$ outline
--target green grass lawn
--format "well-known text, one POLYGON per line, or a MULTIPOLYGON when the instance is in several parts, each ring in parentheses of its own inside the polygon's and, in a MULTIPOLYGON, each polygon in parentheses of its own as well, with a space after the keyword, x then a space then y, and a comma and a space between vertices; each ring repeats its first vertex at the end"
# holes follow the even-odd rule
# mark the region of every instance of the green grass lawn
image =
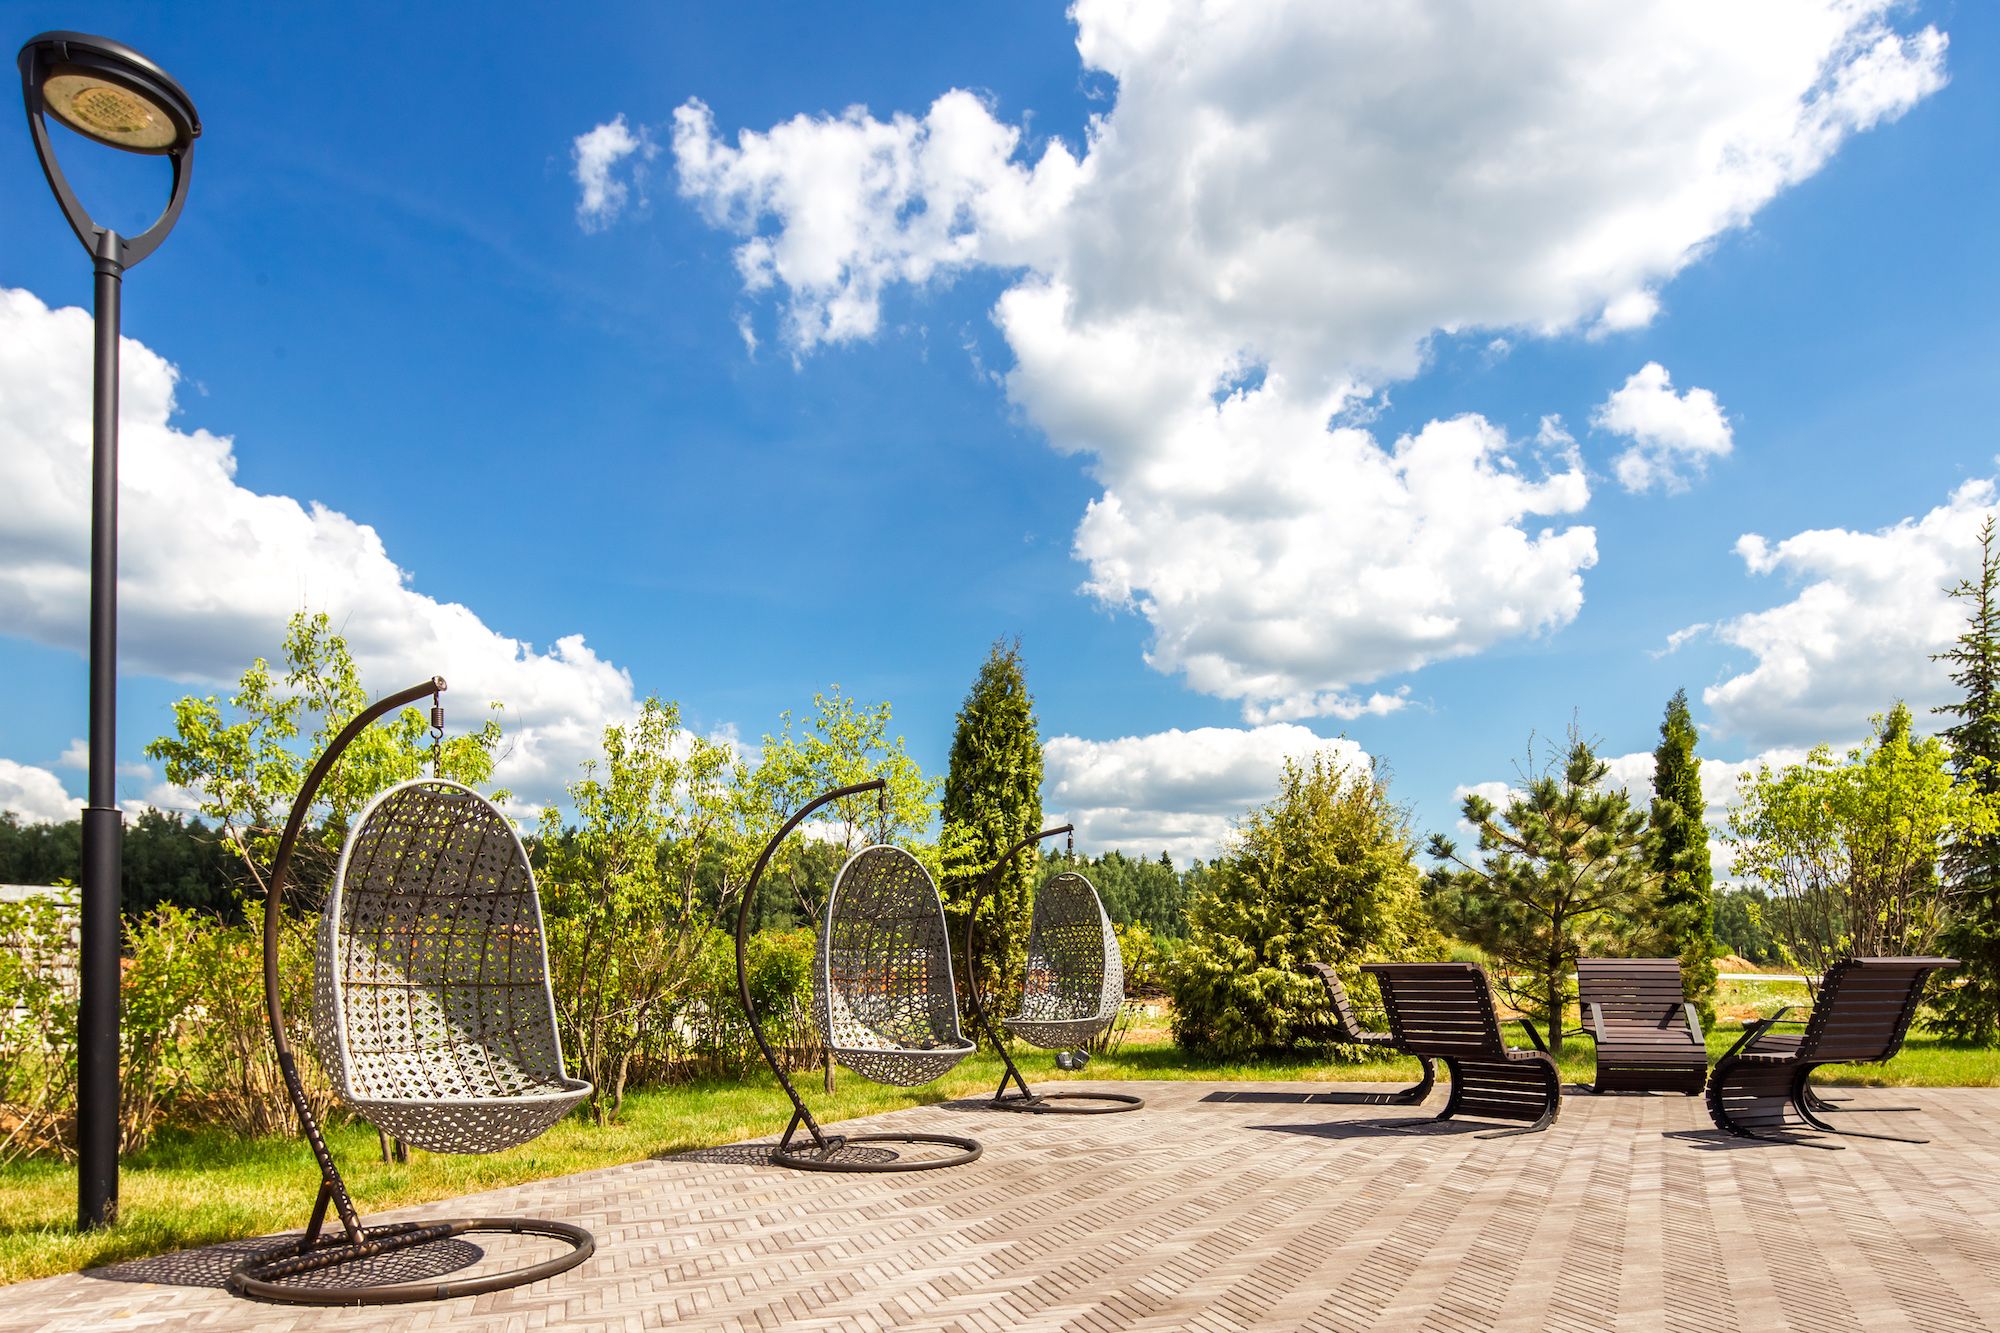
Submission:
MULTIPOLYGON (((301 1226, 311 1203, 317 1174, 302 1141, 245 1141, 217 1131, 164 1133, 153 1146, 122 1163, 120 1225, 84 1236, 74 1233, 74 1168, 52 1161, 22 1161, 0 1169, 0 1282, 10 1282, 301 1226)), ((533 1143, 504 1153, 469 1157, 416 1153, 409 1164, 383 1164, 373 1130, 357 1125, 337 1127, 329 1136, 351 1189, 364 1213, 781 1132, 789 1109, 773 1078, 762 1074, 740 1082, 719 1080, 632 1093, 619 1124, 598 1129, 570 1118, 533 1143)), ((1415 1081, 1416 1062, 1397 1059, 1336 1065, 1305 1056, 1225 1062, 1195 1059, 1173 1046, 1164 1028, 1142 1027, 1132 1031, 1120 1052, 1096 1058, 1082 1077, 1117 1079, 1415 1081)), ((1821 1081, 1877 1085, 2000 1086, 2000 1051, 1951 1045, 1917 1034, 1888 1065, 1827 1068, 1821 1081)), ((935 1084, 912 1090, 884 1088, 843 1072, 837 1095, 826 1097, 815 1074, 801 1080, 816 1115, 826 1122, 992 1091, 1001 1073, 997 1057, 981 1053, 935 1084)), ((1560 1058, 1565 1082, 1590 1082, 1593 1064, 1588 1041, 1572 1037, 1560 1058)), ((1034 1084, 1063 1080, 1046 1053, 1031 1052, 1020 1061, 1034 1084)), ((1719 1055, 1738 1035, 1734 1027, 1708 1034, 1711 1055, 1719 1055)))

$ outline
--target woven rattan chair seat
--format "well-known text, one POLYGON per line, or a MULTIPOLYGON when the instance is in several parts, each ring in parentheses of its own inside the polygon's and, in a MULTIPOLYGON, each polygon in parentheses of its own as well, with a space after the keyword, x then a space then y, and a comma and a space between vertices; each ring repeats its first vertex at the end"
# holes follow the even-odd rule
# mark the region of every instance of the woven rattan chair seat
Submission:
POLYGON ((865 848, 843 866, 828 900, 818 940, 814 971, 816 1021, 833 1057, 844 1066, 873 1081, 911 1087, 941 1077, 974 1049, 960 1029, 955 984, 942 904, 930 876, 916 859, 898 847, 878 845, 865 848))
POLYGON ((1125 996, 1122 957, 1113 926, 1092 883, 1080 873, 1067 870, 1051 878, 1036 896, 1027 950, 1027 970, 1020 1014, 1000 1020, 1009 1033, 1042 1048, 1061 1050, 1082 1046, 1113 1023, 1125 996))
POLYGON ((341 1102, 377 1127, 421 1149, 459 1153, 497 1151, 535 1138, 586 1096, 591 1086, 566 1074, 548 977, 539 902, 526 854, 511 825, 490 802, 460 783, 422 778, 385 790, 360 814, 346 843, 333 888, 320 917, 313 1026, 320 1056, 341 1102))

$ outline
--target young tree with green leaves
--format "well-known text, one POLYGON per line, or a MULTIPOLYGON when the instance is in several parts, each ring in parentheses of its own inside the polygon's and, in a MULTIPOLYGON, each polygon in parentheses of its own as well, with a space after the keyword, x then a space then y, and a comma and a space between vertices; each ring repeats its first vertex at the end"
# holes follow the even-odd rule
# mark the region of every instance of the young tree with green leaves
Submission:
MULTIPOLYGON (((199 814, 214 822, 261 897, 266 885, 265 871, 306 773, 334 736, 372 701, 343 637, 333 632, 327 614, 300 612, 291 619, 282 647, 284 670, 281 677, 260 657, 244 672, 230 701, 231 719, 216 696, 185 696, 174 704, 175 732, 147 744, 147 757, 162 761, 166 780, 195 794, 199 814)), ((423 709, 410 707, 366 730, 345 752, 322 782, 309 826, 314 836, 302 838, 294 864, 303 889, 324 883, 353 817, 381 790, 432 770, 433 758, 428 719, 423 709)), ((477 729, 445 738, 436 755, 440 775, 477 787, 489 781, 501 732, 495 702, 477 729)))
POLYGON ((1763 765, 1744 787, 1729 815, 1729 840, 1736 846, 1736 872, 1763 885, 1771 895, 1764 914, 1783 957, 1803 970, 1820 974, 1843 956, 1912 956, 1933 950, 1944 921, 1946 887, 1939 872, 1939 860, 1954 839, 1993 836, 2000 827, 1995 800, 1973 786, 1952 781, 1949 750, 1940 738, 1913 736, 1911 713, 1900 701, 1888 715, 1874 718, 1874 740, 1837 761, 1827 746, 1814 747, 1804 761, 1776 769, 1763 765))
MULTIPOLYGON (((2000 835, 1959 830, 1945 853, 1945 871, 1951 894, 1939 949, 1960 960, 1959 984, 1942 991, 1933 1020, 1946 1035, 1990 1046, 2000 1039, 2000 835)), ((1954 781, 1992 802, 2000 799, 2000 552, 1995 549, 1995 521, 1988 516, 1980 532, 1980 569, 1976 580, 1961 580, 1950 594, 1967 602, 1967 625, 1954 647, 1937 656, 1952 665, 1951 678, 1962 692, 1961 700, 1935 709, 1956 719, 1942 734, 1950 745, 1954 781)))
POLYGON ((1654 869, 1646 818, 1621 788, 1607 784, 1608 766, 1573 729, 1563 758, 1536 771, 1530 750, 1528 786, 1501 809, 1476 792, 1464 798, 1462 817, 1477 830, 1480 865, 1463 860, 1450 838, 1434 834, 1428 853, 1440 863, 1426 882, 1430 900, 1444 928, 1487 951, 1503 965, 1502 983, 1547 1030, 1550 1052, 1559 1056, 1572 972, 1580 955, 1619 947, 1654 901, 1660 874, 1654 869), (1526 986, 1515 987, 1506 979, 1516 972, 1528 977, 1526 986))
POLYGON ((1713 1026, 1717 976, 1714 954, 1714 910, 1712 877, 1699 758, 1695 753, 1697 735, 1684 690, 1677 690, 1667 705, 1655 758, 1650 820, 1655 835, 1651 863, 1658 878, 1662 933, 1680 957, 1685 992, 1697 1006, 1705 1025, 1713 1026))
POLYGON ((1386 781, 1372 770, 1346 767, 1323 754, 1287 763, 1278 797, 1247 815, 1189 907, 1189 934, 1172 967, 1175 1040, 1191 1050, 1228 1055, 1288 1047, 1324 1020, 1323 988, 1303 968, 1315 960, 1351 968, 1368 959, 1400 958, 1430 950, 1438 943, 1423 910, 1413 841, 1403 812, 1389 800, 1386 781))
MULTIPOLYGON (((969 905, 991 867, 1010 846, 1042 828, 1041 788, 1043 761, 1032 697, 1025 684, 1019 641, 994 643, 959 710, 940 812, 955 851, 941 884, 953 941, 962 940, 969 905)), ((965 964, 981 968, 981 988, 1000 1006, 1023 976, 1038 856, 1028 847, 997 871, 992 893, 983 905, 980 923, 981 957, 965 964)))
MULTIPOLYGON (((549 943, 552 986, 567 1053, 594 1088, 586 1108, 599 1125, 617 1119, 634 1059, 677 1000, 698 978, 701 949, 716 929, 700 878, 710 853, 748 845, 736 834, 740 809, 736 795, 740 766, 727 746, 682 728, 677 706, 652 696, 630 724, 605 727, 602 761, 584 761, 584 776, 567 787, 577 820, 568 826, 553 806, 544 811, 536 849, 549 943)), ((725 904, 740 884, 740 871, 722 890, 725 904)))

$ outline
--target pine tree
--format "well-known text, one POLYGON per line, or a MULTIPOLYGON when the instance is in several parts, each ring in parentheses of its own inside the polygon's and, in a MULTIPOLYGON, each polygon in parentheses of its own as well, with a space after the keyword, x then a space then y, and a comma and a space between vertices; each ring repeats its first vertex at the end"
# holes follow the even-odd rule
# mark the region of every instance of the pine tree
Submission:
MULTIPOLYGON (((1949 1036, 1991 1045, 2000 1021, 2000 837, 1971 835, 1958 837, 1948 849, 1944 868, 1953 891, 1949 923, 1939 941, 1941 951, 1960 960, 1962 984, 1945 990, 1937 1003, 1936 1025, 1949 1036)), ((1981 557, 1978 580, 1962 580, 1950 593, 1969 602, 1968 626, 1953 648, 1936 656, 1954 666, 1951 677, 1964 693, 1961 701, 1935 709, 1958 719, 1942 733, 1951 746, 1954 778, 1990 798, 2000 798, 2000 604, 2000 552, 1995 549, 1995 523, 1989 516, 1980 533, 1981 557)))
POLYGON ((1677 690, 1667 705, 1655 758, 1651 820, 1656 836, 1650 861, 1660 880, 1659 898, 1663 930, 1674 950, 1680 954, 1684 989, 1701 1013, 1704 1025, 1713 1026, 1717 976, 1714 958, 1714 901, 1699 759, 1694 752, 1697 736, 1684 690, 1677 690))
POLYGON ((1545 1026, 1550 1053, 1560 1055, 1571 977, 1578 959, 1602 948, 1619 948, 1654 905, 1657 877, 1650 863, 1646 815, 1634 809, 1624 789, 1608 783, 1608 766, 1573 729, 1565 756, 1534 773, 1524 792, 1511 796, 1503 810, 1475 792, 1463 800, 1462 817, 1478 831, 1479 866, 1461 858, 1450 838, 1433 834, 1428 854, 1442 863, 1426 879, 1425 890, 1439 922, 1462 939, 1483 948, 1502 965, 1494 981, 1545 1026))
MULTIPOLYGON (((958 851, 942 885, 954 943, 962 941, 967 907, 986 870, 1016 840, 1041 828, 1043 762, 1032 698, 1025 685, 1019 641, 994 643, 958 714, 941 812, 947 835, 958 851)), ((1002 871, 980 917, 980 959, 966 963, 977 967, 991 1007, 1001 1005, 1023 975, 1032 909, 1032 882, 1039 858, 1031 850, 1021 853, 1002 871)))

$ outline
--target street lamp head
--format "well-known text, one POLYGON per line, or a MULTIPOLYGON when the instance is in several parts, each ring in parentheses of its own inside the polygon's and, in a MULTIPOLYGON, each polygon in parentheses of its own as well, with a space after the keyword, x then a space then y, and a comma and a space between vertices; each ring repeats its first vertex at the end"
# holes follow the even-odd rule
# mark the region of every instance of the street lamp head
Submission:
POLYGON ((187 192, 194 140, 202 133, 198 115, 189 95, 155 63, 120 43, 90 34, 53 30, 26 42, 18 55, 26 111, 42 168, 80 241, 101 261, 128 268, 150 253, 176 221, 187 192), (171 200, 157 221, 139 237, 127 239, 95 224, 76 198, 58 164, 46 127, 45 114, 94 142, 123 151, 169 157, 174 171, 171 200))

